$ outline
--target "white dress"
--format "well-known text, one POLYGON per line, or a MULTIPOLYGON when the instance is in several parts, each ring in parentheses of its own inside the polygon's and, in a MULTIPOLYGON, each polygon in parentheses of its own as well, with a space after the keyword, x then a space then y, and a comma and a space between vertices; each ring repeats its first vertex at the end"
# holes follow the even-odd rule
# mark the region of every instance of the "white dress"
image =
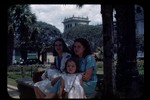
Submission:
POLYGON ((50 79, 58 77, 61 75, 60 71, 56 70, 58 69, 53 69, 49 68, 47 69, 45 69, 47 70, 43 73, 41 77, 43 80, 35 83, 34 86, 37 87, 46 95, 50 93, 50 90, 52 86, 51 87, 51 83, 50 79))
POLYGON ((65 87, 64 88, 65 91, 68 92, 72 85, 73 84, 73 87, 68 94, 68 98, 84 98, 84 91, 82 85, 81 87, 80 81, 82 77, 82 75, 80 74, 63 74, 62 77, 64 80, 65 87), (74 85, 73 82, 73 80, 74 81, 74 85))

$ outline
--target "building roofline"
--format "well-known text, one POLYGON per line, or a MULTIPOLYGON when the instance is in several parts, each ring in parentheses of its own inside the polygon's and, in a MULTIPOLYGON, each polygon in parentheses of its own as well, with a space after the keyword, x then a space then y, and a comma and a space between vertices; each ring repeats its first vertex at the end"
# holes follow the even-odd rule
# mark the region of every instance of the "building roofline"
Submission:
POLYGON ((85 22, 90 22, 88 18, 87 16, 87 18, 81 17, 76 17, 72 16, 74 17, 67 18, 66 17, 62 23, 69 22, 70 21, 74 21, 72 20, 77 21, 79 21, 77 20, 85 22))
POLYGON ((67 20, 69 21, 64 21, 61 23, 65 23, 75 21, 86 22, 90 22, 90 20, 86 21, 87 20, 67 20))

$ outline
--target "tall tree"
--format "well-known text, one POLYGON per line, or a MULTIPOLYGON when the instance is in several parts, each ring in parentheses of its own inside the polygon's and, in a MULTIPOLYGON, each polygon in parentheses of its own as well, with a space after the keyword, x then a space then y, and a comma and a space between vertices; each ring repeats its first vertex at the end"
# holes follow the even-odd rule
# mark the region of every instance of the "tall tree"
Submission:
POLYGON ((59 37, 61 37, 61 33, 59 29, 58 29, 54 26, 50 24, 48 24, 44 22, 38 21, 35 25, 34 27, 37 28, 37 31, 34 31, 37 33, 34 33, 35 35, 32 36, 35 36, 36 35, 36 50, 38 51, 38 57, 39 59, 39 55, 42 54, 42 62, 44 63, 46 60, 47 55, 46 57, 47 50, 49 50, 49 52, 52 51, 52 44, 55 39, 59 37))
MULTIPOLYGON (((15 5, 11 6, 8 10, 8 33, 9 31, 8 35, 9 39, 7 39, 11 42, 8 42, 8 51, 11 51, 7 53, 8 55, 8 60, 9 58, 8 62, 10 62, 10 61, 9 56, 11 59, 12 53, 9 53, 13 51, 12 48, 13 50, 13 45, 10 43, 13 43, 14 39, 13 37, 9 37, 13 34, 13 36, 19 36, 21 46, 22 56, 23 59, 26 59, 27 55, 26 57, 27 53, 26 55, 26 48, 27 44, 26 44, 29 40, 29 36, 31 35, 32 25, 36 22, 36 18, 34 14, 31 13, 29 5, 25 4, 26 5, 15 5), (11 26, 13 31, 11 33, 10 31, 11 27, 10 29, 11 26), (10 38, 11 40, 11 41, 9 40, 10 38)), ((8 63, 10 64, 12 63, 8 63)))
POLYGON ((115 94, 115 85, 114 70, 112 69, 115 69, 113 63, 113 54, 114 56, 113 47, 114 47, 113 44, 113 38, 112 40, 113 32, 113 15, 112 17, 113 11, 113 6, 111 5, 103 5, 102 3, 101 8, 102 17, 103 25, 103 43, 104 59, 103 57, 104 65, 104 97, 107 98, 112 98, 115 94))
MULTIPOLYGON (((116 5, 115 7, 116 11, 116 15, 118 31, 117 33, 118 37, 118 57, 116 73, 116 82, 117 90, 122 92, 125 93, 125 97, 130 97, 131 95, 131 93, 133 93, 132 96, 134 96, 137 94, 133 90, 135 86, 133 86, 133 80, 135 80, 137 78, 138 74, 136 63, 136 53, 137 55, 136 46, 136 41, 135 24, 135 10, 134 5, 116 5)), ((138 88, 137 86, 136 88, 138 88)))
POLYGON ((13 38, 14 40, 13 28, 14 27, 9 27, 8 33, 7 44, 7 66, 13 63, 12 62, 13 48, 14 41, 13 38))

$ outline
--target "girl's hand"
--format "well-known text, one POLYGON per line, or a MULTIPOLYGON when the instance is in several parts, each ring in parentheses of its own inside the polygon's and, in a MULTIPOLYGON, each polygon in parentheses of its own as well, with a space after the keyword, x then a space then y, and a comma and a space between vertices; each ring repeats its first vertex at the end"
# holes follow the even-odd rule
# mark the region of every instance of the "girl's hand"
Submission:
POLYGON ((86 76, 84 71, 82 74, 81 72, 82 78, 82 80, 86 80, 86 76))
POLYGON ((52 87, 60 77, 56 77, 58 78, 51 78, 51 81, 52 87))
POLYGON ((87 69, 82 76, 82 79, 87 81, 88 80, 91 78, 93 70, 93 67, 92 67, 88 69, 87 69))
POLYGON ((87 77, 85 73, 83 73, 82 78, 83 80, 87 80, 87 77))
POLYGON ((53 78, 51 80, 51 85, 53 86, 55 84, 56 80, 57 79, 53 78))
POLYGON ((81 75, 83 76, 85 73, 86 72, 82 72, 81 75))

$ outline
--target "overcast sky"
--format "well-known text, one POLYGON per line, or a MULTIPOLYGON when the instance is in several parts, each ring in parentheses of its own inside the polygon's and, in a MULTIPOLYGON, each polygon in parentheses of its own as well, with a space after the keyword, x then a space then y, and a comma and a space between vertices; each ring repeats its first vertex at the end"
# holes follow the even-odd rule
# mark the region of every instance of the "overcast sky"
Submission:
POLYGON ((54 5, 50 4, 49 5, 43 4, 45 5, 39 4, 40 5, 35 4, 33 5, 32 3, 31 8, 32 13, 36 13, 35 14, 37 18, 37 21, 42 21, 55 26, 57 28, 63 33, 64 26, 62 22, 63 22, 64 18, 67 17, 65 18, 72 17, 74 15, 76 17, 88 17, 90 21, 90 23, 88 24, 93 25, 100 24, 102 23, 102 19, 100 11, 101 11, 100 9, 100 5, 93 4, 92 6, 92 4, 88 5, 83 5, 83 7, 82 8, 78 8, 75 4, 73 5, 69 4, 65 5, 61 4, 57 5, 59 4, 52 4, 54 5))

